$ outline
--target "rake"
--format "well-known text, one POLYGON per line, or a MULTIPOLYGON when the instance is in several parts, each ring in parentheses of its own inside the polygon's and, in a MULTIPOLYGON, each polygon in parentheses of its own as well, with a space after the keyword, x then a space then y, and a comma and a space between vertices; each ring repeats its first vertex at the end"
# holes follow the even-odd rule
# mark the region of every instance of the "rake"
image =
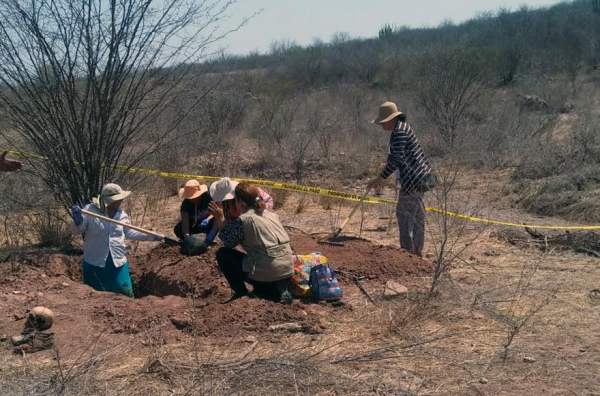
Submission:
POLYGON ((338 247, 342 247, 346 245, 341 242, 335 241, 333 240, 340 235, 347 224, 351 218, 357 210, 367 196, 371 189, 367 188, 365 192, 344 221, 333 233, 322 239, 317 241, 318 244, 323 245, 328 245, 338 247))
POLYGON ((182 242, 178 240, 169 237, 149 230, 119 221, 112 219, 108 217, 97 214, 84 209, 82 209, 81 212, 82 213, 102 220, 116 224, 150 235, 157 237, 163 237, 166 243, 172 246, 181 246, 182 242))

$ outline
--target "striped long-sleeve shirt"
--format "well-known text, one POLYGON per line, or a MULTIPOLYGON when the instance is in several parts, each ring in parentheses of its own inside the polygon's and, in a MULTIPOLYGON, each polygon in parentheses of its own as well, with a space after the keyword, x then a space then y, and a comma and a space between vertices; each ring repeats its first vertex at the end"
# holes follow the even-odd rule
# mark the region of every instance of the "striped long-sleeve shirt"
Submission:
MULTIPOLYGON (((125 238, 132 240, 144 240, 151 241, 158 240, 157 237, 139 232, 129 228, 93 217, 84 214, 82 223, 79 225, 72 224, 73 231, 79 233, 85 234, 85 240, 83 250, 83 257, 85 262, 94 266, 104 268, 109 253, 112 257, 114 265, 118 268, 122 266, 127 262, 126 253, 125 238)), ((120 207, 112 219, 129 224, 130 223, 129 216, 120 207)), ((104 215, 95 205, 89 204, 84 209, 93 213, 104 215)))
POLYGON ((390 138, 389 153, 386 165, 381 174, 382 178, 387 179, 392 173, 396 173, 396 177, 400 180, 402 190, 408 192, 414 191, 424 177, 431 172, 431 167, 428 160, 425 156, 416 136, 407 122, 398 122, 391 134, 390 138))

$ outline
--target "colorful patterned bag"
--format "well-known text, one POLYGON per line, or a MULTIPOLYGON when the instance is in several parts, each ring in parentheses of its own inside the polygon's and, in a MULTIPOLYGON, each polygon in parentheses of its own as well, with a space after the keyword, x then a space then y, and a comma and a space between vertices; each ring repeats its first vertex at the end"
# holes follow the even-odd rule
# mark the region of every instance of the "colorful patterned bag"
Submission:
POLYGON ((316 264, 311 269, 309 279, 313 296, 316 300, 335 301, 342 299, 342 291, 338 281, 333 270, 329 264, 316 264))
POLYGON ((320 253, 316 252, 308 255, 293 255, 294 270, 294 274, 290 282, 290 291, 293 296, 300 298, 312 297, 312 293, 310 283, 310 275, 312 267, 317 264, 325 264, 328 262, 327 258, 320 253))

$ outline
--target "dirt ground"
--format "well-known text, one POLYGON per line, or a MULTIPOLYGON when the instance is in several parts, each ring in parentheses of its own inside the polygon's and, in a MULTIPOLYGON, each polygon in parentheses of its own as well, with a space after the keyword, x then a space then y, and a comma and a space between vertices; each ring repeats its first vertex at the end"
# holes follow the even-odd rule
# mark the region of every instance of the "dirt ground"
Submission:
MULTIPOLYGON (((439 247, 439 236, 434 233, 439 220, 430 214, 427 252, 431 258, 425 261, 399 250, 391 207, 368 206, 347 225, 345 248, 317 245, 318 236, 302 233, 327 233, 338 216, 350 212, 347 205, 325 209, 322 200, 290 196, 278 214, 291 231, 292 246, 299 255, 321 250, 338 272, 344 293, 342 305, 295 300, 291 307, 253 298, 243 298, 223 305, 231 294, 214 260, 214 249, 202 257, 182 258, 175 249, 146 242, 129 255, 137 299, 94 291, 80 282, 80 256, 36 251, 0 265, 0 335, 15 335, 21 330, 26 312, 37 304, 51 308, 57 317, 54 330, 57 346, 54 350, 23 356, 13 355, 8 341, 0 342, 0 382, 3 394, 216 395, 220 394, 293 395, 301 394, 458 395, 600 395, 597 379, 600 372, 600 301, 592 290, 600 288, 597 259, 585 255, 519 248, 498 237, 497 229, 470 225, 456 230, 451 246, 461 251, 437 293, 428 298, 433 263, 439 247), (391 279, 408 287, 408 293, 393 300, 383 299, 384 284, 391 279)), ((175 220, 177 209, 168 214, 158 213, 146 220, 157 229, 167 229, 175 220)), ((522 217, 526 221, 550 222, 554 220, 522 217)), ((510 218, 510 213, 499 205, 495 210, 510 218)), ((172 198, 167 209, 175 209, 179 201, 172 198)))

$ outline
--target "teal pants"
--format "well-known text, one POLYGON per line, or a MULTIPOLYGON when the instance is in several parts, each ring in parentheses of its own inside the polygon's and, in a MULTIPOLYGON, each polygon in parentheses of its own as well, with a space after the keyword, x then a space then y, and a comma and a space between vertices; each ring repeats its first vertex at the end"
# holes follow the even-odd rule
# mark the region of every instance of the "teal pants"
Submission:
POLYGON ((84 261, 83 264, 83 278, 84 284, 92 287, 96 290, 117 293, 130 297, 134 297, 132 284, 129 269, 128 262, 119 268, 115 267, 111 256, 109 256, 106 261, 104 268, 94 266, 84 261))

